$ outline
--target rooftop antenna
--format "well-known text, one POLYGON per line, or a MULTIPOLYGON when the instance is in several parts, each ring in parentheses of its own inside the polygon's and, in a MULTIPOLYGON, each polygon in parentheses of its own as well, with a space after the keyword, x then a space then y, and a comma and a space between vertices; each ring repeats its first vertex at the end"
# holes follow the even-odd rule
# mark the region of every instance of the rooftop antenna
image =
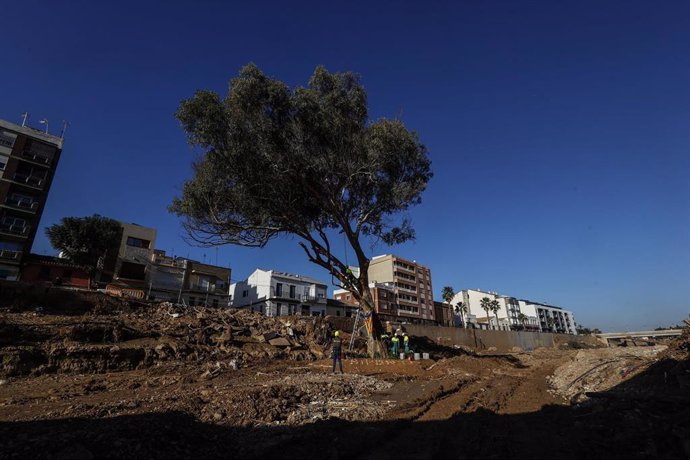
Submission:
POLYGON ((63 139, 67 128, 70 124, 68 121, 64 120, 63 119, 63 124, 61 133, 60 138, 63 139))
POLYGON ((38 122, 41 124, 45 124, 46 126, 45 133, 47 134, 48 132, 49 124, 47 119, 45 118, 44 118, 38 122))
POLYGON ((20 126, 25 127, 26 125, 27 120, 29 117, 29 113, 27 112, 25 112, 21 114, 22 120, 22 125, 20 126))

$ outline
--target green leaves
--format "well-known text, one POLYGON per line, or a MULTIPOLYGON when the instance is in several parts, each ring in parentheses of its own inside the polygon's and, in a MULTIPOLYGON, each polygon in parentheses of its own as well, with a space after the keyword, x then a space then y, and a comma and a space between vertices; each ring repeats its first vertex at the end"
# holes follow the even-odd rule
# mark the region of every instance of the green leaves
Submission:
POLYGON ((444 301, 445 302, 450 304, 450 303, 455 295, 455 293, 454 289, 450 286, 444 286, 442 290, 442 297, 444 301))
POLYGON ((365 234, 389 244, 399 244, 414 238, 414 231, 409 221, 399 214, 421 201, 421 195, 432 175, 426 150, 415 133, 407 130, 401 121, 383 119, 369 124, 366 92, 358 76, 350 72, 330 73, 323 67, 317 67, 307 86, 292 90, 282 82, 265 75, 252 63, 241 70, 238 77, 231 81, 228 95, 224 98, 208 91, 201 91, 181 104, 177 114, 191 144, 203 148, 205 155, 195 164, 194 177, 184 184, 182 195, 174 200, 170 209, 185 220, 184 225, 192 239, 201 245, 232 244, 260 247, 278 235, 291 234, 302 239, 309 258, 339 276, 346 268, 331 252, 327 235, 330 228, 344 233, 362 265, 368 263, 359 240, 365 234))
POLYGON ((181 105, 177 115, 191 143, 206 149, 206 155, 196 166, 194 178, 186 183, 182 196, 174 201, 171 210, 188 219, 188 228, 205 242, 263 245, 277 233, 305 234, 315 227, 336 228, 348 224, 357 235, 363 230, 389 244, 398 244, 413 238, 414 233, 409 222, 391 223, 385 218, 421 201, 421 194, 432 174, 426 152, 415 134, 407 130, 400 121, 381 120, 367 126, 367 97, 358 77, 351 73, 329 73, 323 66, 316 69, 307 87, 290 91, 286 85, 265 75, 251 63, 242 69, 238 78, 232 80, 228 96, 223 100, 213 92, 201 91, 181 105))
POLYGON ((55 224, 45 229, 52 246, 57 250, 61 251, 66 258, 75 263, 95 269, 99 258, 103 256, 108 249, 117 249, 119 245, 121 236, 121 225, 116 221, 96 214, 92 216, 80 218, 72 217, 63 218, 60 224, 55 224))

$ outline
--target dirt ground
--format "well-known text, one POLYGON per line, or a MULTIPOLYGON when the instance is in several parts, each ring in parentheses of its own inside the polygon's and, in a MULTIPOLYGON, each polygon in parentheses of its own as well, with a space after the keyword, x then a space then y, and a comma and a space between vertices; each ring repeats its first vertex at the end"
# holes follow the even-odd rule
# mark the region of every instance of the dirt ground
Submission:
POLYGON ((344 360, 345 374, 332 374, 328 351, 328 321, 296 317, 275 319, 248 312, 197 308, 184 309, 167 304, 145 306, 97 296, 76 309, 28 304, 5 306, 0 316, 0 458, 90 459, 95 458, 398 458, 627 458, 690 458, 690 405, 688 333, 668 346, 577 350, 539 349, 529 353, 485 354, 449 349, 420 361, 378 360, 356 357, 344 360))

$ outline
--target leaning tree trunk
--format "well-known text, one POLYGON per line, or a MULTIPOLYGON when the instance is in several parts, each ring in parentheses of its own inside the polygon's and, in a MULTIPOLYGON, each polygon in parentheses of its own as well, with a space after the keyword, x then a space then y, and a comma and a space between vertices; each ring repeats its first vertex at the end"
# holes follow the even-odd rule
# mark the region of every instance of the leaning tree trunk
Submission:
POLYGON ((381 328, 370 291, 368 285, 363 290, 360 301, 360 306, 365 314, 369 314, 366 319, 367 331, 369 334, 367 346, 368 355, 372 358, 381 357, 385 356, 385 348, 380 340, 381 328))

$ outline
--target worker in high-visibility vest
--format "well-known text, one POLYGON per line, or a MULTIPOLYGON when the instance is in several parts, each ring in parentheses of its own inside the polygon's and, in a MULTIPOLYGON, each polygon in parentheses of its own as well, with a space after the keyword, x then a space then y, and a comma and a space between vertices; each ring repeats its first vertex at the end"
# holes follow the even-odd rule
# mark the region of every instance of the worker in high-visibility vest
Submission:
POLYGON ((409 353, 409 337, 406 332, 402 335, 404 336, 403 340, 405 353, 409 353))
POLYGON ((399 352, 399 337, 396 335, 391 339, 392 343, 392 352, 394 356, 397 356, 399 352))

